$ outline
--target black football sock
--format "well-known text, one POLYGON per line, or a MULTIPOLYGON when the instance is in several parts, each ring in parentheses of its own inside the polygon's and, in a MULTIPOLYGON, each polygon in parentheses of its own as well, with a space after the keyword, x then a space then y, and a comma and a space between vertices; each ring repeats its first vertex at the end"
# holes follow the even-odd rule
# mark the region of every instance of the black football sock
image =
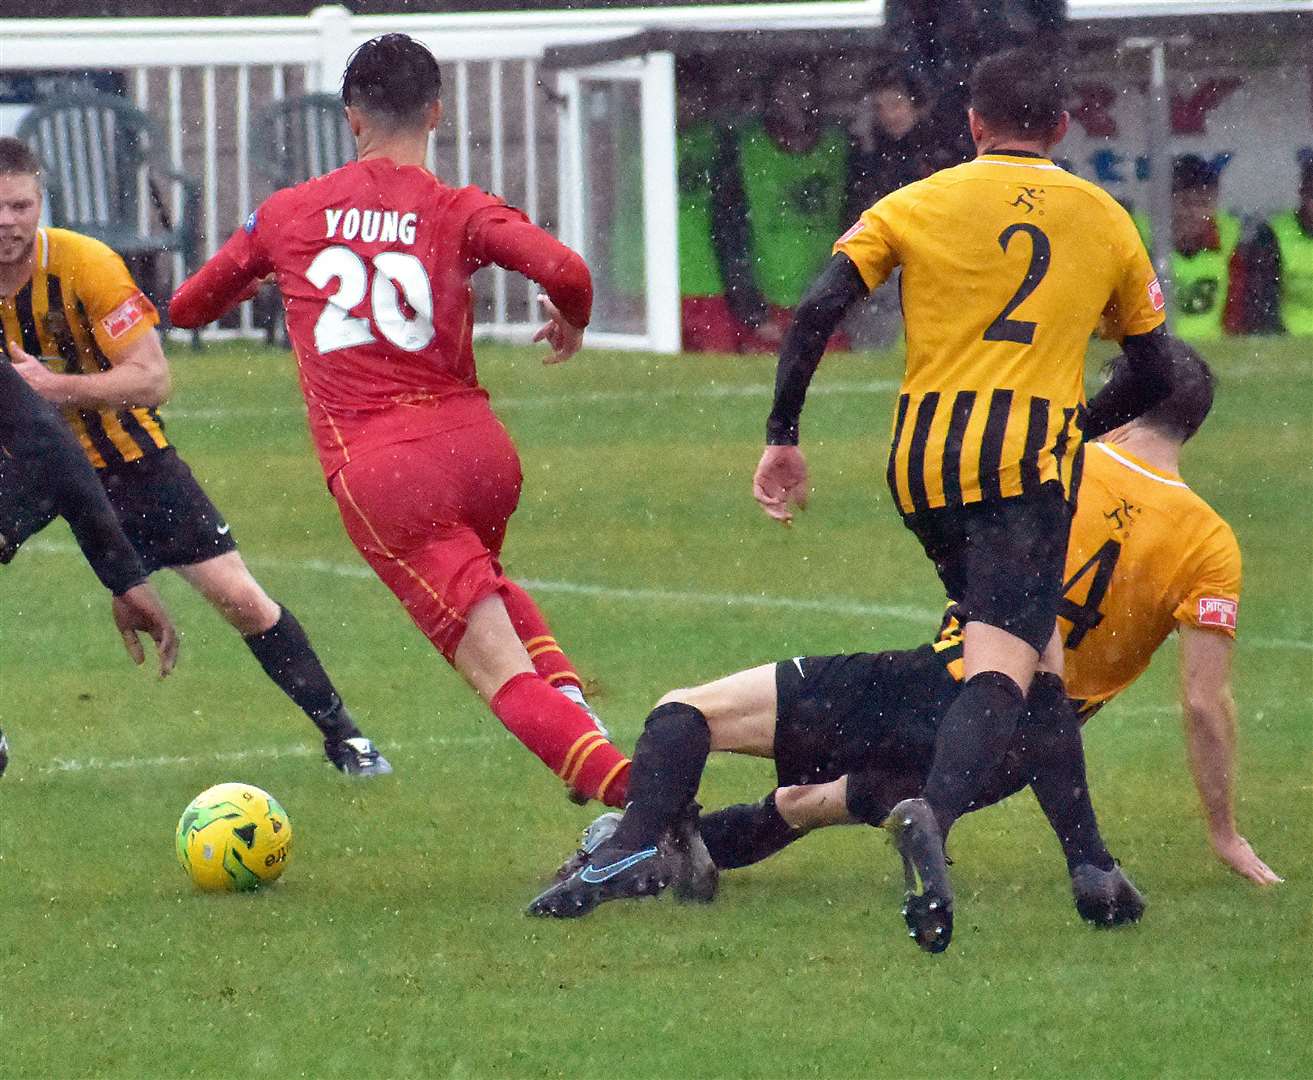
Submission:
POLYGON ((245 641, 265 672, 283 691, 315 724, 327 739, 337 740, 360 736, 360 732, 352 720, 295 616, 284 607, 280 607, 280 617, 272 627, 262 633, 245 637, 245 641))
POLYGON ((648 716, 643 732, 637 740, 630 770, 628 791, 629 805, 611 842, 622 849, 637 850, 656 843, 666 829, 672 825, 695 797, 710 748, 710 733, 705 717, 698 709, 683 703, 668 703, 657 707, 648 716))
POLYGON ((734 805, 699 817, 699 831, 716 866, 721 869, 735 869, 755 864, 775 854, 806 834, 792 828, 779 813, 774 790, 758 803, 734 805))
POLYGON ((906 798, 914 797, 921 789, 921 778, 911 769, 894 770, 878 767, 872 767, 851 772, 847 778, 845 808, 852 817, 874 827, 881 827, 896 804, 906 798))
POLYGON ((922 795, 930 805, 945 837, 952 824, 990 783, 1004 756, 1026 707, 1024 695, 1014 680, 999 671, 984 671, 968 679, 941 722, 936 738, 934 758, 922 795))
POLYGON ((1061 679, 1053 674, 1039 673, 1032 684, 1024 733, 1032 788, 1062 847, 1069 869, 1088 863, 1102 870, 1112 870, 1114 862, 1102 839, 1089 795, 1079 721, 1067 697, 1061 679))

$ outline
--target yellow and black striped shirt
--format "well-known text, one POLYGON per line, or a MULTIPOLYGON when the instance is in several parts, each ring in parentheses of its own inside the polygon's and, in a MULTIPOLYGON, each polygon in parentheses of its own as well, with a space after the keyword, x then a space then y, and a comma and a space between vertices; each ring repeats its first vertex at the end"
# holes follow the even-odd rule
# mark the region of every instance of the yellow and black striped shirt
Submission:
MULTIPOLYGON (((1231 527, 1175 473, 1165 472, 1134 456, 1124 447, 1096 441, 1090 448, 1088 465, 1073 520, 1066 559, 1058 628, 1064 643, 1065 685, 1083 720, 1134 682, 1146 669, 1154 653, 1173 630, 1185 625, 1235 638, 1242 580, 1241 551, 1231 527)), ((951 603, 933 648, 955 679, 963 679, 962 632, 951 603)))
POLYGON ((868 210, 833 248, 852 260, 872 290, 899 266, 907 343, 906 371, 895 415, 887 480, 903 514, 1028 493, 1055 480, 1071 495, 1078 483, 1081 460, 1084 356, 1090 335, 1100 326, 1111 337, 1145 333, 1163 322, 1161 294, 1151 264, 1128 213, 1105 192, 1043 158, 1014 154, 988 154, 891 193, 868 210))
MULTIPOLYGON (((65 229, 38 229, 33 275, 14 297, 0 297, 0 320, 3 324, 4 340, 18 342, 26 352, 42 358, 52 369, 69 375, 107 371, 122 352, 159 323, 157 311, 136 285, 121 258, 100 241, 65 229)), ((99 468, 140 459, 169 445, 159 416, 154 408, 137 407, 121 409, 67 409, 64 414, 92 464, 99 468)))

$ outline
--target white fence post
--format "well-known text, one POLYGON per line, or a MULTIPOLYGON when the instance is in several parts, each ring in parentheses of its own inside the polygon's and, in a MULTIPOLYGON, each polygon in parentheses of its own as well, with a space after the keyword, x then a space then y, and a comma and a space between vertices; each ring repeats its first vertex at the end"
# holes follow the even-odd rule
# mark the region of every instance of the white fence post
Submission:
POLYGON ((677 181, 674 56, 668 52, 651 53, 645 60, 641 99, 643 160, 644 247, 648 336, 654 352, 677 353, 681 346, 681 300, 679 278, 677 181))
POLYGON ((309 16, 318 33, 318 53, 315 89, 324 92, 337 92, 347 61, 353 51, 352 14, 348 9, 339 5, 327 5, 315 8, 309 16))

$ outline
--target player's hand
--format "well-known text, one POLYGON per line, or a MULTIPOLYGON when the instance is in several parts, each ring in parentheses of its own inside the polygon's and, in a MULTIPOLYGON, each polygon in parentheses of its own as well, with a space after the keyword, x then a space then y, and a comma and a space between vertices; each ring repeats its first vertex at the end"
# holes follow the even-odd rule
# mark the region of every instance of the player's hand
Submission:
POLYGON ((159 670, 161 678, 167 676, 175 666, 178 647, 177 632, 158 594, 149 582, 144 582, 113 598, 112 613, 114 622, 122 637, 126 649, 135 664, 141 665, 146 658, 138 634, 143 631, 154 640, 159 658, 159 670))
POLYGON ((808 480, 805 458, 797 446, 767 446, 757 467, 753 483, 753 495, 768 516, 787 525, 793 523, 791 504, 805 510, 807 502, 808 480))
POLYGON ((549 321, 534 334, 532 342, 546 341, 552 350, 551 354, 543 359, 544 364, 556 364, 564 362, 578 352, 582 345, 584 329, 573 325, 566 319, 546 295, 540 294, 537 298, 547 313, 549 321))
POLYGON ((1228 835, 1210 835, 1210 843, 1219 859, 1235 872, 1259 885, 1273 885, 1284 881, 1255 854, 1247 840, 1238 834, 1233 833, 1228 835))
POLYGON ((17 342, 10 340, 7 346, 13 369, 43 398, 56 404, 65 404, 56 388, 59 377, 37 358, 26 352, 17 342))

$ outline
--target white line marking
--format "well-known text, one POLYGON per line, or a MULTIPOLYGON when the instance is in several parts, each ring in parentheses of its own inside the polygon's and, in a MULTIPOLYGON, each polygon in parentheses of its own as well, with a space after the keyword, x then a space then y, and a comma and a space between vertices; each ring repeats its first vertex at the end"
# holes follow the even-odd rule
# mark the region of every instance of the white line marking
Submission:
MULTIPOLYGON (((744 398, 770 400, 774 393, 774 384, 720 385, 713 383, 685 389, 590 391, 573 394, 548 394, 525 397, 493 395, 490 402, 494 409, 567 408, 575 406, 638 403, 660 400, 702 399, 717 400, 744 398)), ((253 416, 305 414, 304 404, 290 405, 211 407, 166 409, 165 419, 212 421, 253 416)), ((891 378, 875 380, 819 382, 809 390, 808 397, 871 394, 896 390, 900 384, 891 378)))
MULTIPOLYGON (((301 743, 277 747, 253 747, 242 750, 193 755, 167 755, 110 759, 92 757, 84 759, 56 758, 48 765, 35 767, 32 771, 39 775, 57 775, 95 771, 121 771, 145 769, 190 767, 202 765, 225 765, 263 759, 310 758, 322 756, 321 748, 301 743)), ((390 753, 412 751, 419 749, 490 745, 502 741, 508 749, 514 744, 499 733, 460 736, 435 736, 415 742, 411 741, 379 743, 380 748, 390 753)), ((1180 705, 1121 705, 1110 707, 1107 714, 1129 719, 1146 716, 1174 716, 1180 713, 1180 705)), ((708 767, 723 765, 730 760, 728 755, 719 755, 708 759, 708 767)), ((1288 703, 1268 702, 1264 708, 1279 707, 1288 703)), ((20 764, 15 770, 15 774, 25 771, 20 764)))
MULTIPOLYGON (((924 625, 928 634, 937 625, 943 613, 941 608, 880 604, 833 597, 811 599, 774 595, 632 588, 596 584, 532 579, 517 579, 520 585, 530 591, 649 603, 700 604, 727 608, 742 607, 815 612, 862 618, 891 618, 924 625)), ((349 579, 370 580, 376 577, 367 565, 319 559, 290 560, 273 557, 247 558, 251 567, 282 571, 311 571, 349 579)), ((1313 640, 1251 637, 1243 636, 1239 639, 1245 648, 1313 651, 1313 640)), ((23 546, 34 553, 63 555, 80 554, 74 545, 38 539, 23 546)))
MULTIPOLYGON (((141 768, 182 767, 204 764, 223 764, 269 758, 298 757, 320 757, 324 753, 320 747, 303 744, 294 744, 280 747, 254 747, 236 751, 225 751, 199 755, 171 755, 114 759, 91 758, 81 759, 57 758, 49 765, 38 767, 33 771, 44 775, 71 773, 95 770, 127 770, 141 768)), ((483 745, 502 740, 502 735, 471 735, 444 737, 435 736, 418 742, 390 742, 377 744, 385 751, 412 750, 418 747, 445 747, 483 745)))

